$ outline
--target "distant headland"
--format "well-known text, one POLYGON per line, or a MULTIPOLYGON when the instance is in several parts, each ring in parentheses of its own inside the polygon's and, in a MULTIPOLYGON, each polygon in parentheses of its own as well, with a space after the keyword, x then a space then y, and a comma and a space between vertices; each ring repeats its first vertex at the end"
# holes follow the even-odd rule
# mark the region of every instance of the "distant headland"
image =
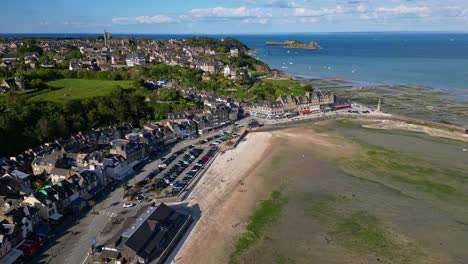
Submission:
POLYGON ((295 40, 287 40, 285 41, 278 41, 280 42, 274 41, 268 41, 264 44, 269 45, 277 45, 282 46, 286 48, 291 48, 310 49, 321 49, 317 42, 313 42, 307 43, 295 40))

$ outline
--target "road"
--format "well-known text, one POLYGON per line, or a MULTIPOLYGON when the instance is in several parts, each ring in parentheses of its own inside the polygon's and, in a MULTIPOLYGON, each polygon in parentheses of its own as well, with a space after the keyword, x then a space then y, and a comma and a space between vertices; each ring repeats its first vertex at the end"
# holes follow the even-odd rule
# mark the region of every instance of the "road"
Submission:
MULTIPOLYGON (((119 187, 109 193, 107 197, 96 205, 94 209, 95 213, 90 212, 83 218, 78 221, 76 225, 68 229, 65 235, 56 239, 56 244, 44 252, 39 258, 46 256, 44 259, 33 261, 36 262, 48 262, 54 264, 76 264, 87 263, 87 254, 91 249, 94 239, 97 245, 102 244, 110 238, 112 234, 107 235, 100 235, 107 223, 122 212, 127 210, 126 214, 130 215, 138 210, 141 205, 128 209, 122 207, 123 202, 122 198, 124 193, 124 189, 119 187), (79 233, 74 236, 71 231, 79 233)), ((188 145, 195 145, 201 140, 219 133, 219 129, 194 139, 188 139, 176 144, 168 151, 148 162, 138 174, 129 177, 128 184, 133 185, 137 182, 142 180, 158 167, 161 162, 159 157, 173 154, 188 145)))

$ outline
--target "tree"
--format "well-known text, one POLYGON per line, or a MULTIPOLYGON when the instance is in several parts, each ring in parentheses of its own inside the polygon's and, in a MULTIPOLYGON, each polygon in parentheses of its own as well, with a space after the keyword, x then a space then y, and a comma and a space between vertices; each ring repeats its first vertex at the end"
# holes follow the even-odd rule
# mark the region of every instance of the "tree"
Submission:
POLYGON ((304 90, 309 92, 313 92, 314 90, 313 86, 309 84, 305 84, 307 85, 303 86, 304 90))
POLYGON ((230 133, 226 134, 226 138, 230 141, 228 141, 228 145, 232 145, 232 142, 233 136, 232 132, 228 132, 230 133))
POLYGON ((41 79, 32 79, 30 83, 28 89, 35 89, 40 90, 47 89, 48 87, 46 83, 41 79))
POLYGON ((96 203, 94 200, 92 200, 88 202, 88 205, 92 208, 92 212, 95 213, 95 209, 96 203))
POLYGON ((43 54, 43 49, 40 47, 34 44, 30 44, 32 45, 28 45, 27 47, 19 49, 21 50, 19 51, 23 53, 28 52, 37 52, 41 57, 43 54))
POLYGON ((156 195, 158 198, 161 197, 162 191, 161 189, 157 189, 155 193, 156 193, 156 195))
POLYGON ((35 190, 39 190, 43 188, 44 186, 44 182, 43 184, 42 180, 38 179, 35 179, 32 184, 32 185, 35 190))
POLYGON ((44 56, 42 56, 38 59, 38 63, 40 64, 48 60, 48 57, 44 56))
POLYGON ((221 53, 226 53, 227 51, 226 47, 222 46, 218 46, 216 49, 216 52, 221 53))
POLYGON ((75 58, 81 58, 82 54, 77 50, 71 50, 65 54, 65 59, 68 60, 75 58))

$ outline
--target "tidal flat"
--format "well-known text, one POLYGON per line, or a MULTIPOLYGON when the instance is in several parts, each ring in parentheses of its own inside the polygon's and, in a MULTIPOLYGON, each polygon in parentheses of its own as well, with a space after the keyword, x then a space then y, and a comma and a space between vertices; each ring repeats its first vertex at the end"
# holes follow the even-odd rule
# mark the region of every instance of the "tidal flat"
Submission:
POLYGON ((380 97, 382 106, 382 110, 389 113, 402 115, 414 118, 468 127, 468 107, 467 103, 468 97, 465 90, 459 90, 456 94, 435 90, 429 87, 414 85, 381 85, 379 86, 353 87, 337 88, 331 89, 339 96, 374 108, 376 108, 380 97))
MULTIPOLYGON (((420 133, 363 128, 357 121, 345 120, 315 124, 310 126, 273 132, 272 152, 258 176, 266 181, 270 178, 278 181, 276 186, 270 183, 274 197, 281 197, 280 217, 275 210, 275 219, 262 228, 262 232, 256 234, 255 241, 235 254, 235 263, 468 263, 468 223, 468 154, 468 143, 432 137, 420 133)), ((250 221, 255 221, 258 212, 253 212, 250 221)), ((257 211, 263 209, 260 202, 257 211)), ((245 233, 239 237, 244 238, 249 233, 245 233)), ((270 195, 265 201, 272 200, 270 195)))

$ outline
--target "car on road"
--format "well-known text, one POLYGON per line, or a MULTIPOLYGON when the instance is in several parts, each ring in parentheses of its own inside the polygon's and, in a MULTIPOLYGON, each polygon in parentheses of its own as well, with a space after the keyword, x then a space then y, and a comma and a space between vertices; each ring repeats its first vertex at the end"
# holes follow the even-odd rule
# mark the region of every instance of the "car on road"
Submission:
POLYGON ((123 206, 123 208, 130 208, 136 205, 137 204, 131 203, 124 203, 123 206))

